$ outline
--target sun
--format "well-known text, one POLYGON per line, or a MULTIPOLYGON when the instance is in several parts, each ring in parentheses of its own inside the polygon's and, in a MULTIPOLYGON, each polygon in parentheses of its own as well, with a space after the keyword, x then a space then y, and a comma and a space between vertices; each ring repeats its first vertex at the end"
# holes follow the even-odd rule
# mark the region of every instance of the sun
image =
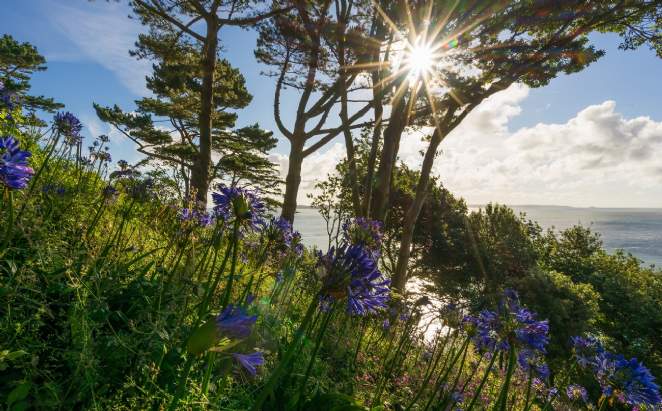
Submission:
POLYGON ((418 80, 424 78, 431 73, 436 63, 436 58, 435 53, 431 45, 423 41, 417 41, 410 47, 408 47, 405 58, 405 63, 409 73, 410 80, 418 80))

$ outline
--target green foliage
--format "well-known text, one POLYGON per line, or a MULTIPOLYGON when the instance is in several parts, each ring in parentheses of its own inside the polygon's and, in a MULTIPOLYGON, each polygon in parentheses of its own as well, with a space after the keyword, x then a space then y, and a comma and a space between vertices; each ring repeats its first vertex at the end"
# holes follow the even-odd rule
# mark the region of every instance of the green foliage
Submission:
POLYGON ((44 125, 35 115, 36 110, 51 112, 63 107, 62 103, 57 103, 53 99, 42 96, 33 96, 29 94, 31 77, 36 72, 46 70, 46 59, 40 55, 35 47, 27 42, 21 43, 15 40, 12 36, 5 34, 0 39, 0 81, 6 89, 15 94, 15 101, 28 112, 29 123, 33 125, 44 125))

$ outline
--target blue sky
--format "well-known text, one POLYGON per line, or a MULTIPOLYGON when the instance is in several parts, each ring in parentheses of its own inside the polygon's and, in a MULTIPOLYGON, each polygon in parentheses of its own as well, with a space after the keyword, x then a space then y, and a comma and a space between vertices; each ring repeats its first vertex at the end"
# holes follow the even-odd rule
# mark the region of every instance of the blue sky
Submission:
MULTIPOLYGON (((607 55, 581 73, 559 77, 546 87, 538 89, 512 89, 482 111, 482 121, 477 114, 444 148, 438 171, 449 187, 473 202, 498 201, 521 204, 525 203, 612 206, 662 206, 662 185, 662 169, 643 167, 634 155, 621 159, 606 154, 596 160, 575 159, 578 164, 577 173, 586 174, 586 165, 603 164, 586 183, 592 190, 581 187, 559 186, 558 182, 546 180, 522 182, 540 189, 519 193, 516 185, 498 182, 513 177, 510 173, 523 173, 523 168, 512 169, 510 158, 527 163, 532 154, 525 150, 542 130, 547 130, 545 136, 560 135, 548 144, 536 144, 536 154, 546 153, 549 161, 563 164, 563 159, 554 157, 563 147, 564 131, 580 135, 588 129, 602 130, 595 125, 609 117, 613 127, 625 130, 620 143, 630 148, 633 144, 645 145, 640 151, 661 147, 662 137, 657 135, 662 119, 662 61, 647 49, 626 52, 617 49, 619 39, 612 35, 600 35, 593 38, 595 45, 607 51, 607 55), (631 195, 618 198, 609 195, 617 182, 612 175, 624 173, 624 166, 629 171, 620 184, 631 195), (489 174, 469 188, 462 182, 465 176, 475 177, 476 171, 489 174), (468 144, 479 149, 490 145, 492 152, 481 152, 481 163, 475 163, 476 153, 466 149, 468 144), (636 119, 646 119, 644 136, 636 119), (632 179, 644 181, 645 190, 633 183, 632 179), (490 142, 482 141, 485 134, 492 135, 490 142), (609 164, 612 170, 605 173, 604 164, 609 164), (583 116, 590 107, 597 108, 583 116), (579 131, 579 124, 589 124, 579 131), (478 135, 473 139, 462 135, 478 135)), ((127 17, 129 11, 123 3, 80 0, 4 0, 2 32, 33 44, 48 59, 48 70, 33 77, 33 92, 56 98, 84 121, 89 136, 110 131, 95 118, 92 102, 132 109, 134 100, 145 94, 144 77, 150 70, 149 62, 135 60, 127 54, 141 28, 138 22, 127 17)), ((240 112, 239 124, 259 123, 265 128, 275 130, 272 115, 273 80, 259 74, 263 68, 254 60, 255 32, 236 29, 224 29, 221 33, 223 56, 244 73, 248 88, 255 98, 250 106, 240 112)), ((133 146, 118 136, 114 136, 112 148, 114 158, 136 158, 133 146)), ((339 144, 332 144, 309 162, 330 164, 343 155, 339 144)), ((273 157, 282 164, 286 161, 287 141, 280 141, 273 157)), ((311 168, 304 182, 324 177, 320 170, 329 170, 329 166, 311 168)), ((402 157, 416 164, 415 154, 404 152, 402 157)), ((591 143, 605 149, 610 142, 601 140, 591 143)), ((538 164, 537 170, 550 165, 544 162, 526 164, 538 164)))

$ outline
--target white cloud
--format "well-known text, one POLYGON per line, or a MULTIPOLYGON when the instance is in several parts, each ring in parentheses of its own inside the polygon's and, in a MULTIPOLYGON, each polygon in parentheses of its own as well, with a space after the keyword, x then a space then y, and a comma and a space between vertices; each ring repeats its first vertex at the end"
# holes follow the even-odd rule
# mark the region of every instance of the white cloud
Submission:
MULTIPOLYGON (((141 30, 140 22, 127 18, 129 11, 125 4, 112 2, 99 1, 95 2, 80 2, 75 6, 69 4, 57 3, 49 4, 49 12, 47 17, 54 26, 58 30, 79 49, 83 56, 99 64, 115 74, 122 83, 133 93, 137 95, 144 95, 148 92, 145 87, 145 77, 150 71, 150 62, 143 60, 137 60, 128 54, 141 30)), ((77 51, 63 51, 63 58, 68 59, 77 51)))
MULTIPOLYGON (((549 204, 579 206, 624 207, 658 207, 662 202, 662 173, 658 153, 662 153, 662 123, 648 117, 626 118, 619 114, 614 101, 588 106, 563 124, 541 124, 516 130, 508 129, 509 121, 521 112, 521 103, 528 95, 528 87, 516 84, 482 103, 441 145, 441 155, 437 158, 434 171, 452 192, 467 199, 468 203, 483 203, 494 201, 510 204, 549 204)), ((323 178, 332 170, 334 162, 345 156, 343 144, 337 144, 326 151, 310 157, 304 167, 301 199, 312 189, 312 181, 323 178)), ((426 147, 419 134, 404 136, 399 155, 404 162, 413 167, 420 167, 421 159, 420 151, 426 147)), ((287 156, 280 156, 279 160, 286 172, 287 156)))

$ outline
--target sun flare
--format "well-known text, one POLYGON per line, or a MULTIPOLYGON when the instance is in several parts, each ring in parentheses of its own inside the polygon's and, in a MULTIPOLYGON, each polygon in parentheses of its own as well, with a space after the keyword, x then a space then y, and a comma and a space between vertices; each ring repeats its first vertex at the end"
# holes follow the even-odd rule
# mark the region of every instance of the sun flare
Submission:
POLYGON ((430 44, 420 41, 419 41, 409 48, 406 57, 406 65, 409 72, 410 80, 417 80, 429 74, 432 70, 435 64, 436 60, 434 51, 430 44))

